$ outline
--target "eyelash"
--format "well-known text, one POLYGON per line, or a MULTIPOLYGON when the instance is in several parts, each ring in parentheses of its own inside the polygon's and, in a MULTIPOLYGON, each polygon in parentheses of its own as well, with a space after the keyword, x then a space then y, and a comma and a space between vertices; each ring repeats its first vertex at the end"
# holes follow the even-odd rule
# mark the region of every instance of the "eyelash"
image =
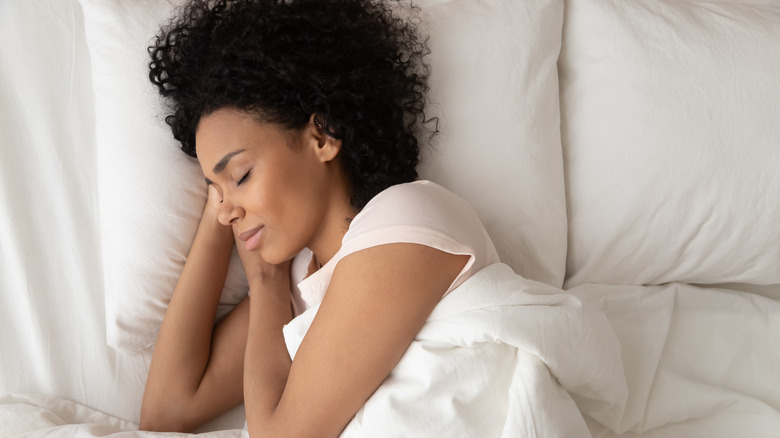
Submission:
POLYGON ((237 182, 237 186, 239 186, 243 183, 249 178, 251 171, 249 171, 237 182))

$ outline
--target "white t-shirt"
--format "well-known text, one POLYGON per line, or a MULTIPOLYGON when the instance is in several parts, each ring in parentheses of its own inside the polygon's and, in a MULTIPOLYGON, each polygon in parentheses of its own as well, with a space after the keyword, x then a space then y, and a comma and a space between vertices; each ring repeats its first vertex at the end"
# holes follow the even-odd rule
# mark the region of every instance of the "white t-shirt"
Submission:
POLYGON ((321 303, 329 285, 336 265, 345 256, 367 248, 392 243, 414 243, 429 246, 451 254, 466 255, 470 257, 464 268, 449 287, 445 295, 457 287, 481 269, 499 261, 495 247, 473 208, 463 199, 433 182, 423 180, 393 186, 383 191, 370 200, 360 213, 355 216, 342 240, 342 245, 334 257, 318 270, 306 278, 313 253, 306 248, 293 260, 292 273, 293 286, 292 290, 293 306, 296 315, 321 303))

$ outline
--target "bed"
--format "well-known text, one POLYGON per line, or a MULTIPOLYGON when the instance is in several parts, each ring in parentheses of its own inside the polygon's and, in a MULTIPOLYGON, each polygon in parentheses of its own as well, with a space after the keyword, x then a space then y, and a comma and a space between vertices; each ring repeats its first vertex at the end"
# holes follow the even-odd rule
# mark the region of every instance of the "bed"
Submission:
MULTIPOLYGON (((439 117, 441 133, 426 151, 420 174, 460 194, 474 206, 496 244, 503 263, 489 274, 525 291, 516 297, 519 313, 488 310, 476 325, 497 320, 524 321, 500 339, 456 341, 469 347, 512 344, 526 365, 510 384, 491 374, 489 391, 477 398, 502 414, 509 426, 489 429, 474 409, 451 409, 450 436, 773 437, 780 435, 780 45, 780 4, 775 0, 421 0, 419 11, 407 12, 431 38, 431 114, 439 117)), ((172 0, 5 0, 0 3, 0 297, 0 436, 81 436, 154 437, 162 434, 137 430, 142 395, 155 335, 194 232, 206 192, 196 163, 179 152, 160 117, 166 111, 145 79, 145 48, 161 22, 178 3, 172 0)), ((404 408, 405 398, 383 400, 384 393, 345 430, 345 436, 431 436, 424 416, 404 408)), ((449 319, 473 302, 456 296, 435 313, 418 339, 439 344, 459 333, 449 319)), ((244 436, 241 406, 194 432, 206 437, 244 436)), ((415 397, 432 407, 453 407, 446 384, 465 375, 458 368, 415 397)), ((247 292, 239 262, 234 257, 220 308, 223 315, 247 292)), ((412 350, 397 375, 431 372, 412 350)), ((288 327, 290 343, 305 332, 305 317, 288 327)), ((486 361, 494 350, 476 349, 463 363, 486 361)))

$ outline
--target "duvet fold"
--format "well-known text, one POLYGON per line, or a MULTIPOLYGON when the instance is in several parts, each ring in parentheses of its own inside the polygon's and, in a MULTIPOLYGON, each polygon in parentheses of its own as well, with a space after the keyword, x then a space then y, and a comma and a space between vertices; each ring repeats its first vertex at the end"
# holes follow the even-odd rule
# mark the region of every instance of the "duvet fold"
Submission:
MULTIPOLYGON (((620 417, 625 407, 627 393, 618 340, 605 316, 597 309, 585 306, 576 298, 556 288, 523 278, 503 264, 494 264, 484 269, 443 298, 394 370, 347 426, 341 437, 379 436, 384 437, 590 437, 583 414, 607 424, 620 417)), ((285 338, 292 358, 318 310, 312 307, 285 327, 285 338)))

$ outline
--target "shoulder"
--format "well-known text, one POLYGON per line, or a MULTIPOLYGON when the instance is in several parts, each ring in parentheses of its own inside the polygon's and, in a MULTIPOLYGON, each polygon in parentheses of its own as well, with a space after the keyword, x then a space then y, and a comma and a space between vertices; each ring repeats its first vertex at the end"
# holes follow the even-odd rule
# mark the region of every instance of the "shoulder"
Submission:
POLYGON ((383 191, 373 198, 354 219, 350 230, 364 230, 390 226, 417 226, 431 228, 440 228, 444 225, 454 225, 461 222, 482 227, 479 219, 472 207, 464 199, 443 187, 430 181, 422 180, 409 183, 394 185, 383 191))
POLYGON ((382 204, 391 201, 396 201, 410 203, 423 203, 439 207, 448 205, 464 207, 470 208, 465 200, 454 193, 448 190, 440 185, 428 180, 419 180, 413 182, 395 185, 388 188, 380 193, 368 203, 367 207, 373 204, 382 204))
POLYGON ((417 243, 437 248, 451 253, 474 253, 473 248, 485 248, 489 253, 492 243, 475 211, 464 199, 441 186, 429 181, 422 180, 390 187, 373 198, 353 220, 343 240, 343 254, 375 245, 398 242, 417 243))

